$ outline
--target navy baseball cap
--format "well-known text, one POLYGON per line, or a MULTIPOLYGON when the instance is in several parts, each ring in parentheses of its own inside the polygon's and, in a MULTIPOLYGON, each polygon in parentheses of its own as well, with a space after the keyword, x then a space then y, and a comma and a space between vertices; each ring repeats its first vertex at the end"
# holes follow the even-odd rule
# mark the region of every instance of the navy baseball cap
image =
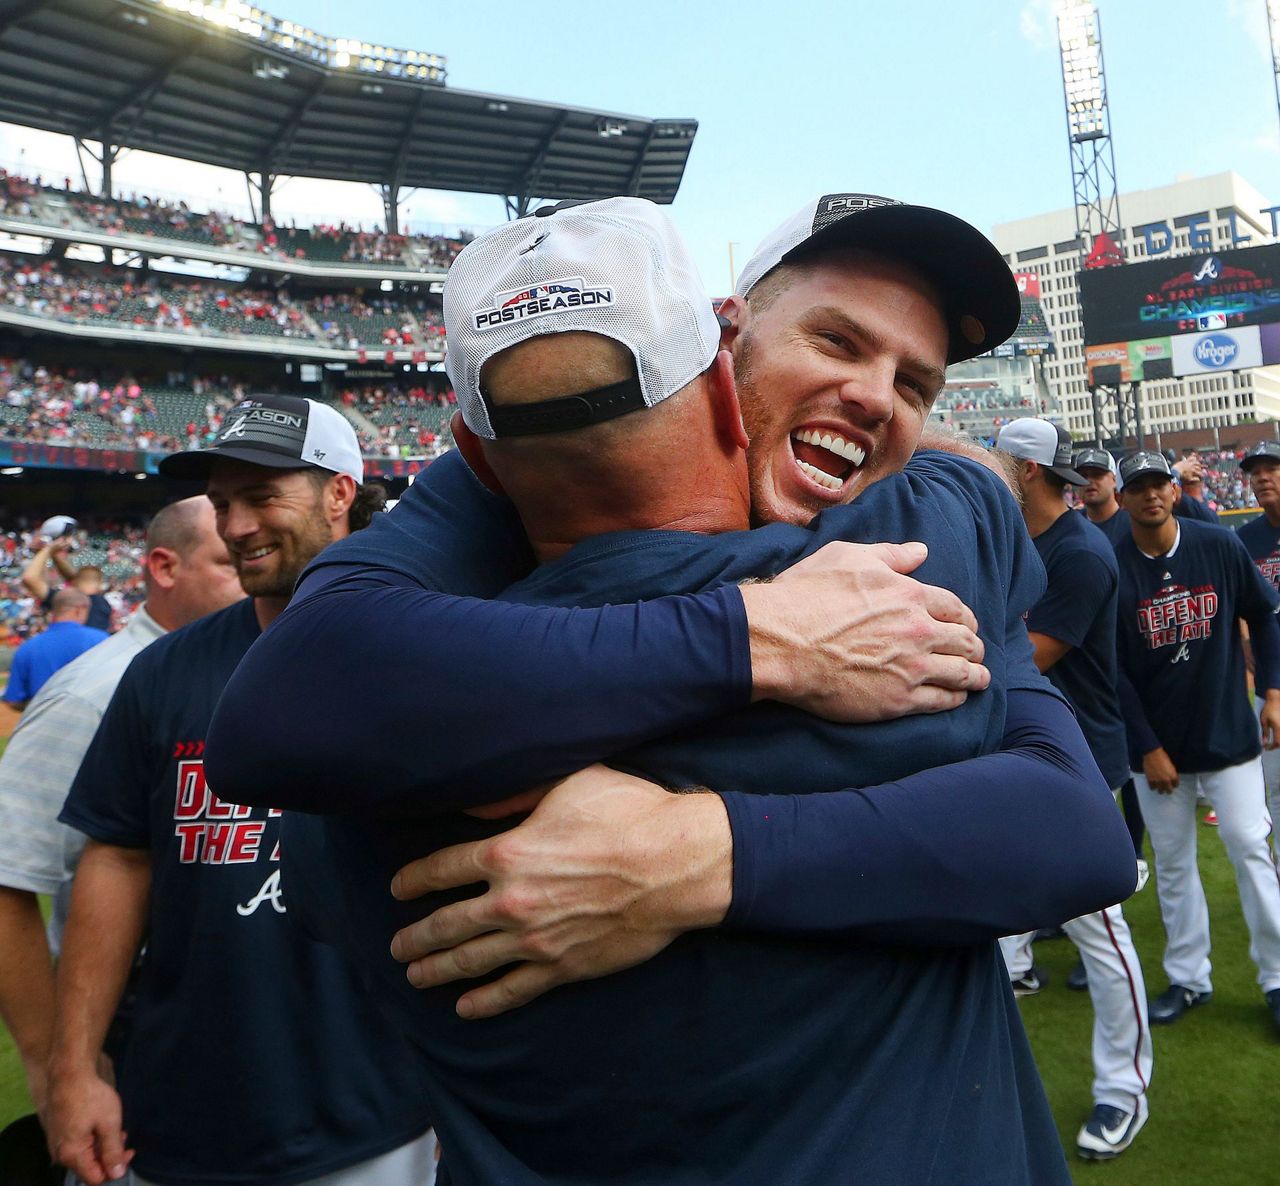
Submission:
POLYGON ((1272 440, 1257 442, 1247 450, 1240 463, 1241 469, 1248 473, 1252 465, 1258 461, 1267 459, 1280 462, 1280 442, 1272 440))
POLYGON ((858 247, 910 265, 931 282, 940 295, 949 335, 948 364, 965 360, 993 350, 1014 332, 1021 318, 1021 297, 1009 266, 994 245, 979 230, 954 215, 932 208, 907 204, 891 198, 857 193, 825 194, 805 206, 765 237, 742 270, 735 291, 744 298, 773 268, 836 247, 858 247))
POLYGON ((358 485, 364 482, 364 468, 358 440, 352 425, 334 407, 306 398, 263 394, 245 399, 228 411, 213 443, 205 448, 172 454, 161 461, 158 468, 162 476, 180 479, 207 479, 215 459, 225 457, 271 468, 294 469, 313 467, 350 475, 358 485))
POLYGON ((1174 475, 1168 460, 1163 454, 1152 451, 1140 451, 1122 460, 1119 465, 1121 482, 1126 487, 1136 479, 1149 474, 1160 474, 1172 480, 1174 475))

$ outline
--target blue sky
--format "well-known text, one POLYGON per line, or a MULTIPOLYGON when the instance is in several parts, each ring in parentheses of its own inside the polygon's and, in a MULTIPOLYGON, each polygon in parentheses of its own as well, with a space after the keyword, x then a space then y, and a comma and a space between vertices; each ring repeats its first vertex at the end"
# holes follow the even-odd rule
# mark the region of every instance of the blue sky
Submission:
MULTIPOLYGON (((1066 206, 1072 198, 1052 0, 908 0, 873 4, 858 0, 746 0, 735 5, 656 0, 624 5, 607 0, 558 0, 537 5, 500 0, 465 4, 396 0, 265 0, 267 10, 329 34, 445 54, 451 85, 648 116, 698 118, 701 126, 673 213, 691 243, 710 290, 728 290, 728 243, 733 241, 739 269, 762 234, 809 198, 832 190, 865 190, 947 208, 981 227, 1066 206)), ((1280 201, 1280 131, 1266 31, 1265 0, 1100 0, 1118 176, 1122 190, 1166 184, 1179 178, 1236 169, 1274 202, 1280 201)), ((126 188, 164 187, 218 206, 244 200, 239 177, 180 165, 163 168, 137 153, 118 170, 126 188)), ((295 209, 301 219, 355 212, 369 222, 377 217, 377 202, 366 189, 290 181, 277 197, 277 210, 295 209)), ((505 217, 498 198, 420 194, 408 203, 409 223, 454 222, 489 225, 505 217)), ((13 165, 18 147, 49 171, 64 167, 65 147, 7 128, 0 130, 0 162, 13 165)))

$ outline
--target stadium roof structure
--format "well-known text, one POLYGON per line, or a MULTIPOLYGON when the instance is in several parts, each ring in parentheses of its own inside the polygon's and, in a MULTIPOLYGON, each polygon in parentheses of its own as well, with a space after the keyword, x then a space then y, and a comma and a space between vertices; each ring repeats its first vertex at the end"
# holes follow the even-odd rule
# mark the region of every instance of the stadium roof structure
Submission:
POLYGON ((445 61, 436 55, 319 36, 238 0, 7 0, 0 4, 0 120, 101 143, 105 188, 109 188, 111 163, 119 147, 133 148, 235 169, 262 178, 263 216, 269 216, 271 181, 278 175, 366 182, 383 187, 390 231, 394 229, 395 194, 405 186, 501 195, 514 215, 525 213, 534 198, 596 198, 628 193, 669 204, 677 193, 698 126, 693 119, 651 119, 450 88, 444 84, 445 61))

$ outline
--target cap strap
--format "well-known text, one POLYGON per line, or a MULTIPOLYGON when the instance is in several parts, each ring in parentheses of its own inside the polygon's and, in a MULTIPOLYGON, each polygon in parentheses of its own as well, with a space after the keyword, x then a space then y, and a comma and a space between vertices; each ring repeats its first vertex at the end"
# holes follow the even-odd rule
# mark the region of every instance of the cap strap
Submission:
POLYGON ((491 427, 496 438, 566 431, 609 420, 647 406, 638 376, 633 376, 625 381, 569 396, 509 407, 494 407, 489 396, 481 391, 491 427))

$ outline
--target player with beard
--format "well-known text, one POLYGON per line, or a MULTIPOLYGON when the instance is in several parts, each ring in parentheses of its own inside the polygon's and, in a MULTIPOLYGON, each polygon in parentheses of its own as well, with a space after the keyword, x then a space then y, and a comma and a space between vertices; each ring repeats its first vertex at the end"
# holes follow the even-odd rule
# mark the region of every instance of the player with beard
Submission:
MULTIPOLYGON (((368 1006, 359 980, 332 950, 310 939, 287 919, 279 870, 278 811, 236 808, 220 799, 205 781, 202 758, 208 723, 225 682, 248 647, 284 611, 301 570, 328 544, 366 526, 385 499, 380 487, 366 486, 355 432, 336 410, 309 400, 264 395, 238 404, 212 447, 166 458, 160 471, 171 478, 205 478, 218 530, 248 598, 154 642, 126 669, 77 775, 60 819, 90 837, 74 885, 57 983, 48 1108, 50 1151, 91 1186, 131 1173, 142 1186, 214 1181, 259 1186, 324 1180, 326 1186, 398 1186, 428 1182, 433 1170, 433 1143, 413 1071, 392 1031, 368 1006), (98 1061, 107 1028, 144 935, 147 953, 137 977, 129 1043, 117 1071, 118 1090, 99 1076, 98 1061)), ((315 695, 343 695, 331 685, 315 695)))

